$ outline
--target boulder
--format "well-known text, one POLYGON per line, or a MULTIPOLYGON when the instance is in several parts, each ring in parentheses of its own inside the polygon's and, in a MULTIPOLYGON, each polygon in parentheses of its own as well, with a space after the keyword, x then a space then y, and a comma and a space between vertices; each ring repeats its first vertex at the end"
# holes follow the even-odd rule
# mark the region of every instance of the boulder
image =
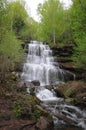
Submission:
POLYGON ((35 86, 40 86, 40 82, 37 80, 33 80, 31 83, 35 86))
POLYGON ((36 128, 40 130, 44 130, 48 129, 53 126, 53 121, 51 120, 46 119, 45 117, 41 116, 36 125, 36 128))
POLYGON ((25 83, 27 87, 29 87, 40 86, 40 82, 37 80, 32 80, 34 81, 29 82, 31 81, 26 81, 25 83))
POLYGON ((32 94, 30 95, 35 95, 35 93, 37 89, 39 86, 38 85, 40 84, 39 81, 34 81, 30 82, 29 81, 25 82, 25 84, 27 88, 28 93, 32 94), (34 86, 34 84, 35 84, 35 85, 34 86))
POLYGON ((25 84, 27 88, 33 88, 34 86, 34 84, 32 82, 26 81, 25 84))
POLYGON ((63 92, 59 89, 55 89, 56 94, 59 98, 60 97, 64 98, 64 96, 63 92))
POLYGON ((26 86, 24 81, 19 81, 17 85, 18 86, 17 89, 18 92, 22 92, 22 91, 26 92, 26 86))
POLYGON ((47 85, 44 87, 50 90, 54 89, 54 86, 52 85, 47 85))

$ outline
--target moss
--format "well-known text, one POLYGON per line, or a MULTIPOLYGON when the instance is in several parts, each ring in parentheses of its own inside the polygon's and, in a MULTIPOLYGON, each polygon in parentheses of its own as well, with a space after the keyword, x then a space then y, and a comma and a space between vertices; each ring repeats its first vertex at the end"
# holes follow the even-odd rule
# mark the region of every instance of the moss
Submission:
POLYGON ((33 113, 35 114, 33 115, 37 118, 41 118, 39 117, 43 114, 42 113, 40 110, 36 109, 35 109, 33 113))
POLYGON ((68 88, 70 89, 66 90, 65 94, 64 92, 65 97, 73 97, 76 90, 76 88, 68 88))
POLYGON ((68 103, 76 104, 75 103, 77 102, 77 98, 68 98, 64 100, 68 103))

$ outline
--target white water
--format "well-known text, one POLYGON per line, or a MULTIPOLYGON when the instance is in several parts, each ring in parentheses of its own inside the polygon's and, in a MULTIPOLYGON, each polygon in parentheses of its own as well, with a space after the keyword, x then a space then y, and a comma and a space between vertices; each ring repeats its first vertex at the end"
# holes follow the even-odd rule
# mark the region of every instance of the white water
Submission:
POLYGON ((26 62, 24 65, 24 67, 22 77, 26 80, 24 81, 29 81, 38 80, 40 82, 40 86, 43 86, 52 84, 56 84, 60 82, 64 81, 63 72, 59 67, 58 65, 58 69, 53 65, 54 59, 52 56, 52 49, 51 51, 48 45, 43 45, 42 43, 35 41, 34 41, 29 44, 28 45, 28 54, 26 62))
MULTIPOLYGON (((44 102, 44 106, 45 105, 47 110, 51 112, 54 111, 58 111, 58 112, 63 114, 71 119, 75 120, 77 122, 76 126, 80 126, 81 127, 85 130, 86 130, 86 111, 82 111, 78 108, 74 106, 72 106, 62 101, 65 100, 57 97, 56 98, 55 92, 49 90, 42 86, 44 86, 52 84, 56 84, 63 83, 64 81, 64 71, 58 67, 60 66, 58 64, 57 68, 53 65, 54 61, 54 58, 52 56, 52 52, 49 47, 48 45, 44 45, 41 43, 34 41, 29 44, 28 45, 28 54, 26 62, 24 65, 24 67, 22 77, 26 82, 29 81, 37 80, 41 83, 40 84, 41 87, 37 90, 36 95, 40 100, 44 102)), ((65 122, 54 117, 55 120, 54 120, 56 124, 61 125, 61 124, 65 124, 65 122)))
POLYGON ((52 93, 50 90, 44 88, 42 89, 40 91, 40 88, 36 94, 37 97, 42 101, 58 101, 60 99, 56 97, 53 91, 52 93))
MULTIPOLYGON (((64 116, 69 118, 70 119, 71 119, 77 123, 73 124, 75 127, 75 129, 73 130, 76 130, 77 126, 79 128, 80 126, 81 130, 86 130, 86 111, 84 110, 82 110, 77 107, 70 104, 66 104, 68 103, 64 102, 64 99, 56 97, 54 92, 51 91, 45 88, 41 89, 39 89, 37 93, 36 94, 36 95, 40 100, 44 102, 43 104, 50 113, 54 112, 54 113, 58 112, 61 116, 62 113, 64 116)), ((66 125, 66 122, 65 124, 64 119, 62 120, 64 121, 60 120, 54 116, 53 117, 55 126, 56 124, 57 126, 58 130, 60 129, 58 127, 61 125, 66 125)), ((72 126, 72 121, 71 124, 72 126)), ((71 128, 70 126, 69 128, 71 128)))

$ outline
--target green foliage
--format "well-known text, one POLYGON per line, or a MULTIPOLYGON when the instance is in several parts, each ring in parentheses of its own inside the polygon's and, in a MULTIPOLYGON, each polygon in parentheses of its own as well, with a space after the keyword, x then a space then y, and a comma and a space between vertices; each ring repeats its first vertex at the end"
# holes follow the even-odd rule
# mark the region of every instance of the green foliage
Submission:
POLYGON ((15 35, 11 32, 5 32, 4 37, 3 35, 4 39, 2 39, 2 43, 0 45, 0 52, 2 52, 3 56, 5 53, 6 57, 11 58, 12 61, 16 61, 16 62, 20 60, 22 56, 22 53, 20 53, 21 51, 20 41, 18 41, 15 35))
POLYGON ((86 36, 85 38, 82 38, 84 39, 80 41, 80 38, 78 43, 77 41, 78 45, 79 46, 75 47, 75 53, 74 53, 72 58, 75 64, 79 67, 83 67, 85 70, 86 64, 86 36))
POLYGON ((8 19, 9 23, 9 24, 11 31, 13 31, 17 34, 19 34, 22 29, 23 29, 25 24, 25 20, 27 17, 27 13, 25 9, 24 5, 22 1, 15 1, 17 2, 12 2, 8 4, 7 11, 8 16, 9 20, 8 19))
POLYGON ((73 4, 70 10, 71 20, 71 26, 73 34, 74 40, 76 42, 77 46, 75 47, 75 51, 73 57, 72 57, 74 61, 78 67, 85 67, 86 65, 86 1, 84 0, 83 1, 79 0, 74 0, 73 3, 73 4))
POLYGON ((24 57, 24 55, 23 51, 21 47, 21 41, 25 42, 30 40, 36 38, 36 34, 35 31, 37 28, 37 24, 27 13, 25 7, 25 3, 22 1, 17 0, 17 1, 10 2, 6 0, 0 0, 0 80, 1 78, 2 82, 5 77, 5 75, 6 71, 10 71, 8 70, 13 66, 17 66, 14 64, 16 64, 22 61, 24 57))
POLYGON ((14 109, 14 116, 16 117, 20 117, 21 116, 21 112, 20 108, 16 107, 14 109))
POLYGON ((21 62, 24 57, 24 54, 22 49, 21 48, 19 39, 18 41, 16 37, 12 32, 5 32, 5 34, 3 36, 2 43, 1 41, 0 48, 0 65, 1 79, 3 81, 5 77, 6 72, 10 70, 10 68, 13 68, 11 67, 16 65, 16 63, 21 62))
POLYGON ((41 34, 40 34, 43 38, 43 40, 48 42, 51 43, 53 42, 54 44, 59 41, 58 40, 58 39, 64 31, 66 27, 66 25, 65 18, 66 14, 61 3, 57 0, 47 0, 49 1, 45 1, 43 5, 41 4, 39 5, 38 10, 39 14, 41 15, 41 19, 40 28, 41 34))
POLYGON ((24 27, 21 31, 20 34, 20 38, 25 41, 28 42, 28 41, 36 39, 37 41, 38 37, 38 32, 37 34, 38 27, 38 23, 35 21, 29 16, 27 20, 26 19, 26 23, 24 27))
POLYGON ((79 67, 85 67, 86 65, 86 0, 74 0, 72 1, 73 3, 69 9, 64 9, 61 3, 57 0, 48 0, 43 3, 44 4, 39 4, 38 9, 38 13, 40 14, 41 20, 39 24, 39 33, 38 33, 40 37, 39 39, 43 41, 45 41, 52 45, 52 46, 56 44, 57 43, 67 44, 71 44, 76 45, 74 49, 75 49, 74 54, 72 58, 76 66, 77 65, 79 67))
POLYGON ((35 110, 34 111, 34 115, 36 118, 40 118, 41 114, 41 111, 37 109, 35 110))
POLYGON ((27 117, 27 119, 30 115, 30 113, 29 102, 28 104, 26 97, 24 101, 22 98, 23 97, 18 97, 17 101, 14 103, 13 108, 14 116, 16 117, 20 117, 24 118, 27 117))

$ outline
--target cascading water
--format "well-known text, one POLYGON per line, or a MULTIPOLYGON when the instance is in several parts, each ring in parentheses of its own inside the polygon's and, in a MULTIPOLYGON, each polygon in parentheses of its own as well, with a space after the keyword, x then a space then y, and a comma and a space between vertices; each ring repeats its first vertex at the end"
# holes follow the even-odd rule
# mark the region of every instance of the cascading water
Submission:
POLYGON ((64 81, 64 71, 58 67, 60 66, 58 64, 55 68, 54 63, 54 58, 52 56, 52 52, 49 47, 48 45, 35 41, 32 41, 32 42, 28 44, 28 53, 26 63, 25 62, 23 71, 22 75, 22 78, 26 81, 24 82, 29 82, 34 80, 38 80, 40 82, 40 86, 42 86, 37 90, 36 95, 41 101, 43 101, 45 106, 47 110, 54 114, 54 120, 55 124, 59 124, 57 125, 59 126, 53 129, 56 130, 68 130, 73 127, 72 126, 66 129, 63 127, 60 128, 58 127, 66 124, 68 123, 65 123, 65 119, 61 119, 56 118, 54 113, 59 113, 61 118, 62 113, 64 116, 65 114, 64 118, 68 118, 66 120, 71 120, 76 123, 72 125, 76 127, 74 127, 70 130, 86 130, 86 111, 82 111, 78 108, 74 106, 71 106, 71 105, 64 102, 64 99, 56 97, 55 94, 56 93, 45 88, 46 85, 56 84, 63 83, 64 81))
POLYGON ((59 82, 64 80, 63 78, 63 74, 62 74, 63 72, 59 67, 58 65, 58 69, 53 65, 54 59, 52 56, 52 52, 49 47, 48 45, 43 45, 43 44, 36 41, 34 41, 29 44, 28 45, 28 54, 26 63, 24 64, 24 68, 23 72, 22 77, 24 77, 25 81, 30 81, 37 80, 39 81, 41 86, 49 85, 51 84, 55 84, 59 83, 59 82))

